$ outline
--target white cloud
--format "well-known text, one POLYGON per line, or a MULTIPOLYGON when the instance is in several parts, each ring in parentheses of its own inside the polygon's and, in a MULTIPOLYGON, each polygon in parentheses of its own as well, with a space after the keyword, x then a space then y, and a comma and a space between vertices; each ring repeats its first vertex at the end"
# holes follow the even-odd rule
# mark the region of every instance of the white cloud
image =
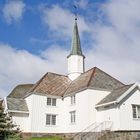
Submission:
POLYGON ((137 15, 140 15, 140 11, 138 5, 140 5, 140 1, 136 0, 132 2, 132 0, 118 0, 116 1, 112 0, 107 3, 104 6, 103 12, 104 12, 106 17, 108 20, 109 24, 102 23, 98 22, 96 24, 92 25, 91 29, 94 29, 92 33, 93 38, 96 40, 96 45, 93 41, 94 46, 92 46, 93 49, 87 52, 87 66, 88 68, 93 66, 93 63, 97 66, 102 68, 105 71, 117 78, 127 83, 133 82, 132 83, 137 81, 140 82, 140 74, 139 76, 140 67, 139 63, 140 57, 139 53, 140 51, 140 38, 139 40, 140 32, 140 17, 137 15))
MULTIPOLYGON (((44 24, 48 25, 49 29, 53 31, 55 31, 63 36, 68 35, 66 36, 71 36, 73 27, 74 18, 74 14, 73 14, 68 10, 65 9, 57 5, 54 5, 50 8, 46 7, 42 8, 42 13, 43 11, 42 17, 44 24)), ((80 32, 82 33, 86 31, 89 31, 88 25, 86 23, 83 17, 79 16, 78 17, 78 24, 80 32)))
POLYGON ((22 0, 13 0, 11 1, 12 0, 8 1, 5 5, 3 9, 3 15, 7 23, 9 23, 9 24, 13 22, 13 21, 18 22, 22 17, 23 13, 25 9, 25 5, 22 0))
POLYGON ((34 83, 40 79, 42 75, 49 71, 59 73, 64 73, 66 70, 65 63, 66 65, 66 59, 67 51, 66 51, 62 49, 58 46, 54 46, 45 51, 38 56, 32 54, 24 50, 17 50, 13 48, 9 45, 4 44, 0 44, 0 78, 0 96, 4 97, 4 96, 8 95, 11 90, 18 84, 23 83, 34 83), (47 59, 45 59, 41 58, 43 57, 47 59))
POLYGON ((75 3, 78 7, 79 9, 79 7, 83 9, 86 9, 88 5, 89 1, 87 0, 78 0, 80 1, 75 1, 75 3))
POLYGON ((106 6, 106 10, 107 16, 108 16, 110 20, 112 25, 113 25, 121 32, 125 32, 125 33, 129 32, 133 33, 137 32, 137 25, 139 25, 140 23, 140 15, 139 17, 140 11, 140 7, 139 9, 140 1, 138 0, 133 1, 131 0, 119 0, 115 1, 111 0, 106 6))
MULTIPOLYGON (((140 32, 140 17, 138 16, 140 13, 138 5, 140 4, 139 0, 131 1, 133 0, 120 0, 114 1, 112 0, 105 4, 103 10, 107 19, 110 24, 105 24, 97 21, 95 24, 91 23, 86 23, 83 17, 79 17, 78 24, 80 32, 87 31, 91 33, 91 37, 94 39, 90 41, 91 46, 84 46, 84 48, 90 48, 90 50, 86 49, 86 69, 97 66, 114 77, 125 82, 127 84, 132 83, 137 81, 140 82, 140 74, 139 76, 140 67, 139 63, 140 59, 140 54, 139 56, 140 48, 140 38, 139 40, 140 32), (134 11, 131 9, 135 9, 134 11)), ((25 83, 34 82, 40 78, 43 74, 49 71, 54 72, 63 73, 67 73, 67 61, 66 57, 69 52, 62 47, 55 45, 51 46, 45 51, 40 53, 40 56, 33 55, 28 52, 24 50, 17 50, 8 45, 0 44, 0 81, 0 91, 3 95, 2 96, 6 95, 14 86, 20 83, 25 83)), ((49 26, 50 30, 61 33, 62 37, 64 37, 64 35, 71 36, 73 16, 68 10, 63 9, 59 6, 56 5, 51 8, 47 8, 43 9, 43 22, 49 26), (58 12, 61 16, 58 19, 58 12)))

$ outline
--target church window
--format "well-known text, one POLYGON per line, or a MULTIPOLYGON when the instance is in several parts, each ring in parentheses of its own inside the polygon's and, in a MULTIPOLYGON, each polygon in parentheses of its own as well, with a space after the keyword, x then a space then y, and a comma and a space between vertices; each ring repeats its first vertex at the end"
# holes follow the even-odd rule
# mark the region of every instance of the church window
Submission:
POLYGON ((46 125, 56 125, 56 115, 52 114, 46 114, 46 125))
POLYGON ((51 105, 51 98, 47 98, 47 105, 51 105))
POLYGON ((47 98, 47 105, 50 106, 56 106, 56 99, 54 98, 47 98))
POLYGON ((74 124, 76 121, 76 111, 71 111, 70 114, 70 120, 71 124, 74 124))
POLYGON ((76 99, 74 94, 72 97, 71 95, 71 105, 74 105, 76 103, 76 99))
POLYGON ((52 98, 52 106, 56 106, 56 99, 52 98))
POLYGON ((132 105, 133 118, 140 119, 140 105, 132 105))

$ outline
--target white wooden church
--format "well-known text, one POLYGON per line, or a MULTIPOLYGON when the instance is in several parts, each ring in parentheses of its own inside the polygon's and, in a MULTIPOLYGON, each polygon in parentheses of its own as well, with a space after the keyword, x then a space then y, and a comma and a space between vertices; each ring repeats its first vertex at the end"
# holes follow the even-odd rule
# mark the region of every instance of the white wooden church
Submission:
POLYGON ((90 129, 96 128, 102 124, 102 129, 110 129, 113 131, 133 131, 140 130, 140 85, 137 83, 127 85, 123 83, 106 73, 102 70, 96 67, 91 68, 87 71, 84 70, 84 61, 85 57, 82 52, 78 30, 77 19, 75 21, 72 42, 71 51, 67 58, 68 64, 68 74, 64 75, 48 72, 42 77, 34 84, 27 84, 19 85, 13 89, 13 91, 4 99, 5 109, 9 113, 11 114, 14 123, 19 126, 22 132, 35 133, 75 133, 90 129))

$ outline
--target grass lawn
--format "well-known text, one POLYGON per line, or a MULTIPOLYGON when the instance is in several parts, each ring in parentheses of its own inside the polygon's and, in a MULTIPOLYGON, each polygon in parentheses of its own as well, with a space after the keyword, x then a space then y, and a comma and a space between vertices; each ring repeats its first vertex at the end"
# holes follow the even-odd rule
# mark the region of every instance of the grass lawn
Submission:
POLYGON ((43 137, 41 138, 35 137, 34 137, 29 140, 64 140, 62 138, 56 137, 45 137, 47 138, 43 137))

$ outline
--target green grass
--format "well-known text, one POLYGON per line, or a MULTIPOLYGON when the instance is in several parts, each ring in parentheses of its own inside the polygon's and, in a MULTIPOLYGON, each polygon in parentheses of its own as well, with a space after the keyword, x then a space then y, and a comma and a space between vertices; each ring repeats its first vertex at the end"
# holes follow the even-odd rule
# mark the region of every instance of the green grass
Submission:
POLYGON ((47 138, 43 137, 42 138, 36 137, 34 137, 29 140, 64 140, 62 138, 58 137, 45 137, 47 138))

